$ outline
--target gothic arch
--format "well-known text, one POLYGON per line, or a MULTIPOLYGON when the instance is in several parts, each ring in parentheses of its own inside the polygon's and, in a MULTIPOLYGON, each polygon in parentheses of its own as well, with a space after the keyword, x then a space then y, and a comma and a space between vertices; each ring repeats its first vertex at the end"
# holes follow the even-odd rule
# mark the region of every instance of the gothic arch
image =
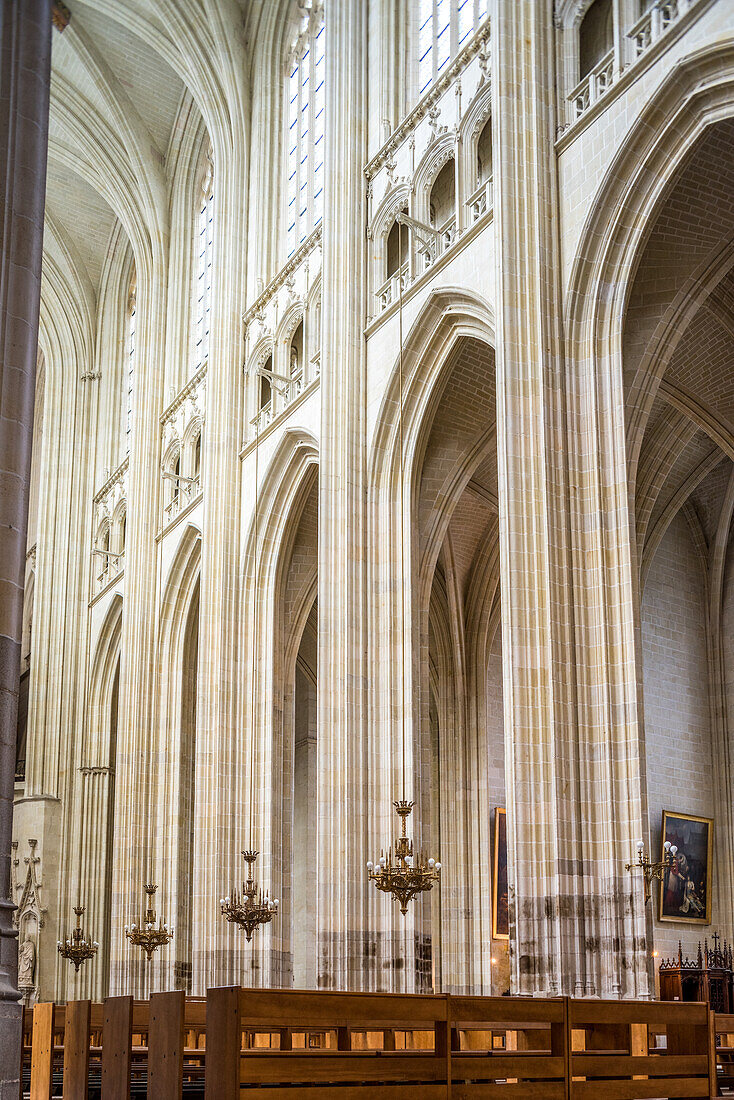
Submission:
POLYGON ((157 675, 158 685, 154 743, 151 750, 156 764, 151 804, 161 815, 156 828, 162 842, 148 855, 157 868, 155 881, 159 884, 158 906, 169 915, 176 930, 175 949, 157 963, 160 981, 165 988, 185 988, 190 977, 191 921, 190 878, 188 874, 192 843, 182 835, 190 832, 193 822, 192 798, 200 803, 201 794, 196 789, 196 747, 195 716, 185 722, 184 710, 187 696, 186 667, 187 648, 192 631, 198 635, 192 616, 198 624, 198 600, 201 563, 201 535, 193 525, 188 525, 183 533, 162 589, 158 645, 157 675))
POLYGON ((112 844, 114 825, 116 744, 123 601, 119 594, 114 594, 100 628, 89 675, 89 697, 81 758, 81 823, 79 864, 80 868, 80 889, 86 904, 88 927, 93 928, 100 945, 97 957, 84 972, 82 995, 99 998, 105 995, 108 987, 110 959, 112 844))
MULTIPOLYGON (((591 208, 574 258, 566 301, 565 327, 568 334, 567 346, 573 371, 583 375, 609 377, 618 391, 622 377, 622 319, 641 247, 658 209, 691 148, 709 125, 734 114, 734 42, 728 39, 676 64, 643 112, 614 159, 591 208)), ((642 383, 630 395, 630 421, 627 429, 630 470, 634 476, 646 421, 656 386, 676 343, 676 329, 683 319, 678 313, 680 303, 691 296, 688 285, 659 323, 641 365, 642 383)), ((726 241, 709 274, 713 280, 731 265, 732 243, 726 241)), ((700 281, 703 272, 698 271, 693 281, 700 281)))
MULTIPOLYGON (((485 427, 479 411, 476 426, 441 458, 441 440, 432 435, 441 403, 460 399, 460 390, 451 390, 450 379, 459 377, 463 352, 474 347, 491 359, 494 340, 491 309, 480 297, 449 288, 433 293, 411 327, 403 352, 403 447, 405 494, 400 517, 399 362, 392 372, 374 430, 368 464, 368 543, 372 547, 370 629, 373 650, 369 662, 381 672, 373 677, 370 710, 377 759, 393 762, 400 757, 400 730, 405 707, 408 762, 418 806, 428 806, 430 781, 421 763, 429 749, 419 741, 430 727, 430 668, 427 656, 433 587, 447 582, 446 595, 455 627, 457 651, 463 651, 464 612, 453 561, 453 552, 448 530, 453 511, 477 468, 492 458, 496 449, 493 400, 488 400, 485 427), (409 595, 404 607, 392 581, 396 567, 408 580, 409 595), (430 479, 432 497, 428 498, 422 477, 430 443, 435 469, 430 479), (402 654, 410 654, 408 675, 402 677, 402 654), (446 568, 439 577, 436 565, 442 552, 446 568)), ((447 988, 468 988, 468 969, 459 975, 452 967, 459 955, 465 957, 467 968, 474 967, 469 920, 451 918, 442 978, 447 988), (466 944, 467 951, 449 949, 448 942, 466 944)), ((389 809, 396 783, 388 765, 373 769, 375 829, 382 833, 390 828, 389 809)), ((461 828, 453 829, 451 858, 471 876, 465 854, 467 805, 457 790, 457 805, 452 804, 444 784, 442 815, 457 813, 462 820, 461 828)), ((444 738, 458 737, 457 752, 477 768, 477 752, 467 744, 466 706, 461 702, 462 720, 447 724, 445 706, 438 708, 444 738)), ((427 937, 436 918, 427 905, 415 907, 414 925, 427 937)), ((463 896, 469 879, 460 882, 449 874, 446 888, 452 898, 463 896)), ((465 654, 456 670, 455 690, 464 701, 465 654)), ((425 837, 431 834, 428 814, 417 813, 415 830, 423 829, 425 837)), ((466 365, 466 370, 480 369, 485 382, 493 391, 494 377, 490 368, 466 365)), ((389 928, 389 914, 379 915, 389 928)), ((484 838, 489 859, 489 833, 484 838)))
MULTIPOLYGON (((244 548, 242 597, 240 618, 250 643, 240 693, 240 728, 249 731, 241 748, 243 760, 250 761, 252 731, 257 731, 254 822, 256 834, 253 842, 261 853, 259 872, 269 878, 272 894, 282 901, 282 915, 276 927, 270 928, 254 950, 256 961, 251 977, 254 984, 281 984, 292 981, 292 948, 290 928, 286 926, 290 911, 290 842, 284 831, 291 817, 284 821, 285 784, 292 768, 291 731, 284 712, 295 671, 298 643, 315 598, 315 562, 312 575, 305 578, 303 591, 287 634, 283 620, 283 582, 304 507, 317 478, 318 452, 316 441, 304 428, 287 428, 260 481, 257 530, 257 574, 255 578, 255 516, 251 518, 244 548), (253 617, 257 613, 257 633, 253 617)), ((243 812, 243 829, 248 820, 243 812)))

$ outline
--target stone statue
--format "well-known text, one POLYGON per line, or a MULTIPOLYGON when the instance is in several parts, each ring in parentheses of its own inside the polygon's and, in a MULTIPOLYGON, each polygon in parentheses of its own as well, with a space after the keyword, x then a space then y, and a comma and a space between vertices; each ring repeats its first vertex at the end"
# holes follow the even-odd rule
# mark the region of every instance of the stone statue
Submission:
POLYGON ((290 357, 290 370, 291 376, 295 375, 298 371, 299 366, 298 359, 298 354, 296 348, 291 348, 290 357))
POLYGON ((19 988, 33 987, 33 983, 35 966, 35 955, 36 951, 34 941, 28 936, 19 948, 18 967, 18 984, 19 988))

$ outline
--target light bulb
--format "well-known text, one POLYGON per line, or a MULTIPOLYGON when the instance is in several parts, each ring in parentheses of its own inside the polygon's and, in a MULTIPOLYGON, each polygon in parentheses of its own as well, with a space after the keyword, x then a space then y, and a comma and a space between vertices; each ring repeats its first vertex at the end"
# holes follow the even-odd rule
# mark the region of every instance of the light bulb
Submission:
POLYGON ((439 862, 438 861, 435 865, 436 872, 441 870, 441 863, 439 862))
POLYGON ((664 850, 669 851, 671 847, 671 842, 667 840, 664 843, 664 850))
POLYGON ((57 947, 61 948, 60 947, 62 946, 62 942, 61 941, 57 941, 57 947))
POLYGON ((374 864, 373 864, 372 860, 368 860, 366 866, 368 870, 368 871, 372 871, 373 869, 374 864))
POLYGON ((644 849, 644 842, 640 839, 637 843, 637 848, 638 852, 642 852, 644 849))
POLYGON ((678 849, 676 845, 671 845, 670 851, 673 856, 677 853, 678 849))
POLYGON ((96 941, 94 941, 93 946, 95 949, 99 947, 99 943, 96 941))
POLYGON ((275 899, 272 904, 273 904, 274 907, 277 908, 279 904, 279 900, 277 899, 275 899))
POLYGON ((428 866, 432 869, 435 865, 435 861, 433 858, 429 858, 428 862, 428 866))

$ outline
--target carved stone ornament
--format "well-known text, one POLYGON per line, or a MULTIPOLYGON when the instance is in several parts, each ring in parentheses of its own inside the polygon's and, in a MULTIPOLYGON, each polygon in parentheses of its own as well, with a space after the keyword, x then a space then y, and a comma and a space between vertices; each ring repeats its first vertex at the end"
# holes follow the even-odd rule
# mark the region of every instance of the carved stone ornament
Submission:
POLYGON ((13 841, 12 846, 13 854, 11 864, 13 894, 21 893, 20 899, 16 903, 17 907, 13 915, 13 924, 17 928, 29 913, 34 914, 39 928, 44 926, 47 907, 42 905, 40 894, 42 886, 38 873, 41 858, 36 855, 37 839, 28 839, 29 855, 22 857, 26 867, 25 880, 21 882, 18 876, 18 870, 20 863, 18 856, 18 841, 13 841))
POLYGON ((34 941, 31 937, 27 936, 23 942, 19 945, 18 956, 18 986, 20 990, 34 989, 35 962, 36 960, 36 949, 34 941))

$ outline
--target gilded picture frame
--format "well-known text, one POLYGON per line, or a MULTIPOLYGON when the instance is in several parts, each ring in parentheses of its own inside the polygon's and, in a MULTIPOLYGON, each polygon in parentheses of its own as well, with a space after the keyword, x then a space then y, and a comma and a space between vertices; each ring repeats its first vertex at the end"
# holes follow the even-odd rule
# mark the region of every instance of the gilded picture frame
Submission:
POLYGON ((662 811, 661 860, 665 858, 664 843, 668 841, 677 848, 670 869, 663 872, 659 893, 659 921, 685 924, 702 925, 711 924, 711 917, 713 837, 714 819, 670 811, 662 811))
POLYGON ((507 873, 507 851, 506 812, 504 808, 496 807, 494 811, 494 847, 492 897, 492 938, 498 940, 509 940, 509 919, 507 873))

